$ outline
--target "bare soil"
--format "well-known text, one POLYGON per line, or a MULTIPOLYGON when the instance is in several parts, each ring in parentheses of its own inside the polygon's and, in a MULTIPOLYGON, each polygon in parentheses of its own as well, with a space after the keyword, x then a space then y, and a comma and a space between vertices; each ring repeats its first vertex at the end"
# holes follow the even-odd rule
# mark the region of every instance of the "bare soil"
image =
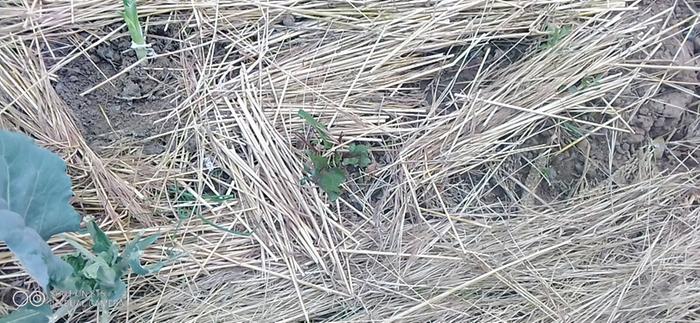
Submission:
MULTIPOLYGON (((148 64, 140 65, 113 79, 108 83, 85 95, 80 95, 128 67, 137 61, 134 51, 130 49, 130 38, 126 35, 99 45, 73 61, 59 71, 55 89, 72 110, 74 119, 91 147, 99 151, 101 147, 108 146, 118 141, 131 140, 143 140, 162 132, 163 123, 156 124, 156 121, 164 116, 164 112, 172 108, 179 95, 173 95, 176 91, 168 86, 169 81, 173 76, 170 66, 176 66, 168 57, 150 59, 148 64)), ((149 41, 156 53, 177 50, 179 45, 168 37, 169 32, 164 31, 162 27, 156 27, 149 31, 149 41)), ((166 138, 154 138, 144 143, 144 154, 157 154, 163 152, 166 138)))

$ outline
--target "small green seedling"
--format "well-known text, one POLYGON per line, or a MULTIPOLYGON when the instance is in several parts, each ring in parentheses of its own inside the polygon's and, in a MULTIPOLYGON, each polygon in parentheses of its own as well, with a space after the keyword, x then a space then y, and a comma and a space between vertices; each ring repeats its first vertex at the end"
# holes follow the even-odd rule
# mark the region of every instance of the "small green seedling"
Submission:
POLYGON ((548 25, 547 28, 548 38, 546 42, 540 45, 540 49, 544 50, 553 48, 572 32, 572 26, 565 26, 559 27, 552 25, 548 25))
MULTIPOLYGON (((194 210, 194 207, 188 206, 181 206, 177 208, 178 222, 178 228, 184 220, 188 219, 191 214, 196 214, 199 219, 204 223, 210 226, 233 235, 247 237, 251 236, 251 233, 230 230, 205 218, 201 213, 194 210)), ((175 186, 168 188, 170 195, 175 197, 176 200, 181 203, 189 203, 196 202, 197 200, 196 196, 184 189, 175 186)), ((237 197, 232 194, 225 195, 203 194, 201 198, 209 203, 216 204, 222 203, 233 200, 237 197)))
POLYGON ((310 126, 315 130, 318 137, 322 145, 326 149, 331 149, 333 145, 333 142, 331 138, 325 125, 316 120, 312 115, 300 108, 298 115, 310 126))
POLYGON ((565 129, 567 133, 576 138, 579 138, 583 136, 583 135, 579 129, 572 122, 568 121, 565 122, 560 125, 565 129))
MULTIPOLYGON (((579 81, 575 84, 565 89, 571 94, 573 94, 586 89, 592 87, 600 85, 600 81, 602 80, 602 74, 599 74, 595 76, 590 75, 585 77, 579 81)), ((564 86, 560 88, 560 91, 564 90, 564 86)))
MULTIPOLYGON (((145 274, 159 269, 160 264, 150 268, 143 268, 139 262, 144 249, 156 241, 157 236, 136 240, 128 245, 120 255, 117 248, 97 226, 94 222, 88 222, 88 230, 94 242, 93 252, 89 252, 81 245, 68 240, 80 252, 76 255, 65 256, 65 261, 54 254, 46 241, 60 233, 79 231, 81 219, 70 203, 72 197, 71 182, 66 172, 66 165, 57 155, 38 146, 27 136, 0 130, 0 222, 0 240, 5 242, 31 277, 37 281, 46 296, 53 289, 74 292, 89 292, 93 295, 99 295, 92 302, 121 299, 127 289, 121 278, 129 267, 135 274, 145 274)), ((4 318, 0 318, 0 322, 22 322, 48 322, 52 309, 45 304, 38 307, 23 307, 4 318)), ((108 320, 108 315, 102 315, 101 319, 108 320)), ((106 312, 106 306, 101 309, 106 312)))
POLYGON ((342 194, 341 186, 346 180, 346 173, 345 166, 352 166, 362 168, 367 167, 371 162, 369 147, 365 145, 350 144, 348 154, 343 154, 336 152, 329 152, 333 147, 334 143, 331 138, 326 127, 307 112, 303 110, 299 110, 298 114, 310 126, 314 129, 318 137, 317 145, 310 145, 311 149, 307 150, 307 155, 312 163, 313 168, 305 167, 306 176, 302 179, 302 183, 308 182, 312 182, 319 186, 328 196, 330 201, 334 201, 342 194), (315 146, 321 147, 320 151, 315 146))
POLYGON ((136 4, 136 0, 123 0, 124 8, 123 17, 127 25, 132 41, 132 47, 136 53, 139 60, 152 55, 153 51, 145 41, 145 39, 139 20, 136 4))
POLYGON ((308 176, 302 179, 302 182, 311 181, 317 184, 328 196, 331 201, 335 201, 340 195, 342 193, 341 186, 346 180, 345 170, 334 161, 338 159, 336 154, 327 157, 317 153, 309 151, 307 153, 313 165, 313 169, 306 168, 305 170, 308 176))
POLYGON ((92 304, 97 306, 103 314, 99 316, 107 323, 109 306, 122 298, 126 292, 126 284, 121 280, 130 270, 137 275, 146 275, 160 270, 165 263, 161 262, 144 268, 140 262, 141 257, 146 249, 158 239, 158 235, 153 235, 142 239, 138 237, 126 245, 120 254, 118 247, 99 227, 94 221, 88 221, 87 226, 88 231, 94 243, 90 252, 79 244, 69 240, 70 244, 74 246, 80 253, 64 257, 65 261, 70 264, 73 269, 73 274, 57 288, 78 292, 82 295, 88 295, 92 304))

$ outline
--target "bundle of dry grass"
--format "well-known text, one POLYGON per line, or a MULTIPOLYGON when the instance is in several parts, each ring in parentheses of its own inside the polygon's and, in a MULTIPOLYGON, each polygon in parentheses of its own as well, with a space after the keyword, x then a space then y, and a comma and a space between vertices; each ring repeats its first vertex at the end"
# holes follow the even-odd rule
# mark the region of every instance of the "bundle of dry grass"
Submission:
MULTIPOLYGON (((445 1, 321 1, 143 2, 138 6, 157 54, 148 64, 115 50, 128 37, 116 6, 86 1, 58 1, 36 4, 5 2, 0 30, 0 125, 27 132, 61 153, 76 173, 76 198, 84 213, 104 215, 104 224, 122 244, 140 232, 161 232, 161 244, 146 255, 148 261, 170 261, 158 275, 129 278, 129 297, 111 311, 113 321, 501 321, 552 322, 700 321, 700 256, 698 198, 698 122, 693 108, 696 64, 692 42, 697 16, 691 13, 694 4, 666 1, 445 1), (344 150, 352 141, 372 144, 374 169, 352 172, 343 196, 332 204, 315 185, 299 185, 307 162, 304 149, 310 135, 296 113, 300 108, 314 114, 340 139, 333 149, 344 150), (102 100, 116 108, 96 102, 94 111, 85 112, 82 100, 102 100), (91 128, 102 125, 118 136, 96 135, 91 128), (120 121, 124 109, 138 118, 120 121), (85 87, 78 80, 99 75, 85 87)), ((1 253, 3 289, 31 287, 8 253, 1 253)), ((66 309, 68 321, 94 320, 95 310, 84 304, 66 309)), ((56 249, 68 253, 67 246, 56 240, 56 249)), ((68 238, 88 243, 81 235, 68 238)))

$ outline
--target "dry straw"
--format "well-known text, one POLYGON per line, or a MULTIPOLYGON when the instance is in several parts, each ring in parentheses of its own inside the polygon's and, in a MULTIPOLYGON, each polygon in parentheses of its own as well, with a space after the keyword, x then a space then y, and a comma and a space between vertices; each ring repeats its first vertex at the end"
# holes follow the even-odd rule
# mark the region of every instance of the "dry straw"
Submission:
MULTIPOLYGON (((146 27, 163 26, 179 49, 156 54, 171 60, 173 77, 167 84, 171 106, 159 115, 163 133, 153 136, 168 141, 164 154, 141 158, 137 142, 121 142, 96 153, 86 144, 68 106, 51 87, 58 71, 99 45, 129 35, 120 20, 120 2, 66 1, 2 3, 0 9, 0 125, 28 132, 66 158, 75 180, 76 200, 82 212, 107 215, 102 225, 121 243, 143 231, 162 233, 161 245, 148 250, 147 260, 176 259, 155 276, 129 279, 129 297, 111 311, 113 321, 155 322, 176 321, 324 321, 587 322, 700 321, 700 226, 697 205, 698 173, 682 166, 664 174, 650 166, 650 158, 638 158, 630 169, 631 184, 581 182, 571 196, 550 202, 529 182, 512 175, 559 151, 584 147, 599 133, 631 132, 622 115, 640 106, 649 97, 629 99, 630 88, 643 85, 658 90, 661 83, 677 87, 672 76, 696 68, 693 62, 659 62, 653 57, 664 39, 686 34, 695 18, 675 18, 671 2, 649 6, 639 1, 317 1, 139 2, 139 14, 146 27), (299 184, 305 160, 301 139, 308 135, 296 113, 300 108, 314 114, 345 140, 371 142, 379 167, 343 185, 348 194, 332 204, 313 186, 299 184), (528 144, 555 124, 572 123, 585 133, 570 146, 550 141, 534 145, 528 144), (571 29, 550 46, 541 46, 552 30, 571 29), (590 77, 599 81, 578 91, 566 90, 590 77), (189 201, 167 193, 175 185, 188 193, 189 201), (228 175, 215 177, 208 164, 219 166, 228 175), (237 198, 212 202, 210 195, 233 195, 237 198)), ((6 251, 0 254, 3 289, 25 278, 6 251)), ((66 319, 77 322, 94 319, 94 309, 84 306, 71 308, 66 319)), ((120 73, 84 89, 84 95, 120 78, 120 73)), ((696 146, 697 140, 670 142, 668 148, 696 146)), ((153 69, 141 60, 125 69, 153 69)), ((69 251, 64 242, 56 240, 56 250, 69 251)), ((603 174, 606 165, 586 165, 603 174)), ((87 243, 85 236, 66 237, 87 243)))

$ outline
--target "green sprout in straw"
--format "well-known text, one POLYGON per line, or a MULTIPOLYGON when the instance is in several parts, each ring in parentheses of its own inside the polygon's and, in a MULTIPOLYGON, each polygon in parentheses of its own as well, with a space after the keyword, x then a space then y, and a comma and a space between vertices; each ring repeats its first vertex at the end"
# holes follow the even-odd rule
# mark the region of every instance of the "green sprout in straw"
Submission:
POLYGON ((123 16, 132 39, 132 44, 131 46, 136 52, 138 59, 142 59, 153 54, 152 50, 146 42, 141 27, 139 23, 138 14, 136 6, 136 0, 123 0, 124 8, 123 16))

